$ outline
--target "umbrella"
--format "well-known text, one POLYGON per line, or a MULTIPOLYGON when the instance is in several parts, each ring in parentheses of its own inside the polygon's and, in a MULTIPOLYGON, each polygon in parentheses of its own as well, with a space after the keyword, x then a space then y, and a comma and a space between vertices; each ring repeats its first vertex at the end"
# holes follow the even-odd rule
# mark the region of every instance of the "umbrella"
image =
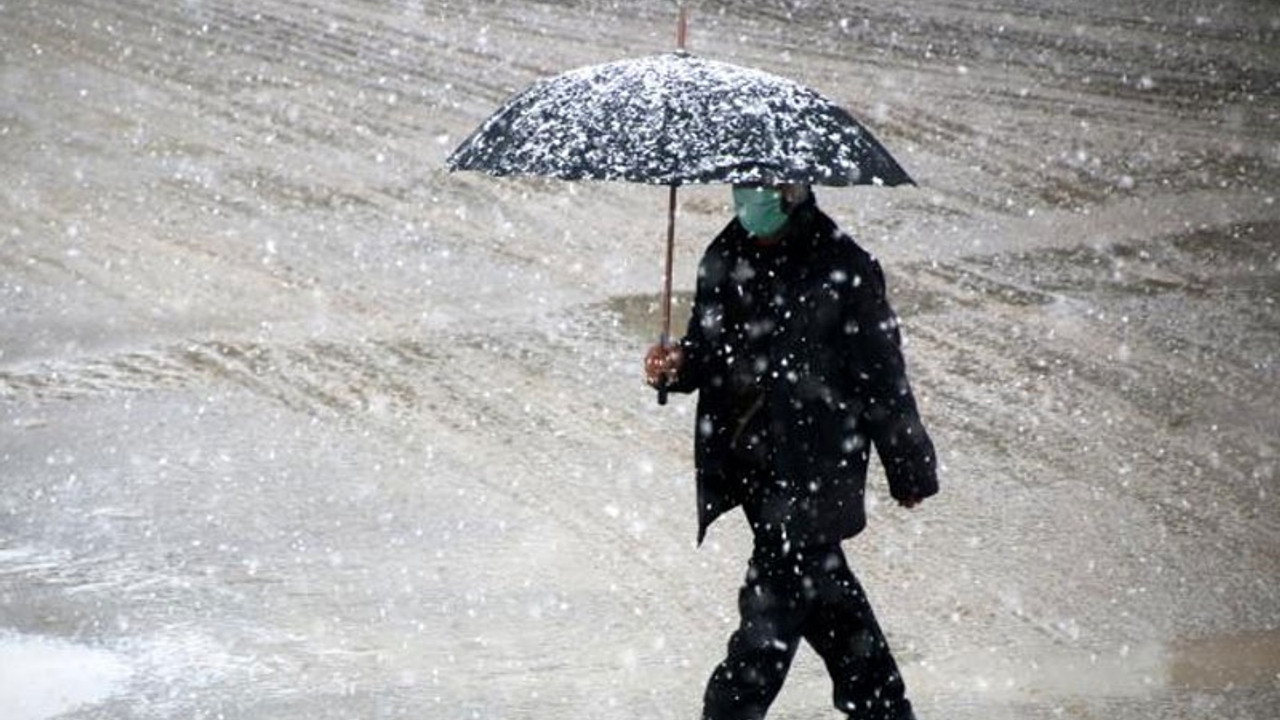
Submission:
POLYGON ((694 183, 804 183, 840 186, 862 184, 899 185, 912 180, 873 136, 833 101, 793 81, 761 71, 677 52, 580 68, 540 81, 505 103, 447 159, 450 169, 479 170, 495 175, 537 175, 569 180, 614 180, 666 185, 694 183))
MULTIPOLYGON (((746 67, 697 57, 684 50, 685 20, 681 12, 680 51, 584 67, 539 81, 506 102, 454 150, 446 162, 450 170, 476 170, 498 176, 530 175, 572 180, 613 180, 670 186, 661 343, 670 340, 672 270, 676 187, 692 183, 801 183, 837 186, 914 184, 910 177, 875 138, 847 112, 818 92, 782 77, 746 67)), ((658 402, 665 402, 665 391, 660 389, 658 402)))

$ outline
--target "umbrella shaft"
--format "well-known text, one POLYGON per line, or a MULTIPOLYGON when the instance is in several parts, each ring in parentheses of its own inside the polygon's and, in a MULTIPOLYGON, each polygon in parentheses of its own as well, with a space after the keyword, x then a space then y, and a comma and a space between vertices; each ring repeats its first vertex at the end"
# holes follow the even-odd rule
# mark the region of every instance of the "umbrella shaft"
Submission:
POLYGON ((664 346, 669 343, 671 336, 672 310, 672 286, 674 254, 675 220, 677 196, 677 189, 676 185, 670 185, 669 193, 668 224, 662 300, 663 321, 661 341, 664 346))
POLYGON ((680 50, 687 50, 687 44, 688 20, 687 13, 687 9, 682 2, 679 9, 679 17, 677 37, 677 48, 680 50))

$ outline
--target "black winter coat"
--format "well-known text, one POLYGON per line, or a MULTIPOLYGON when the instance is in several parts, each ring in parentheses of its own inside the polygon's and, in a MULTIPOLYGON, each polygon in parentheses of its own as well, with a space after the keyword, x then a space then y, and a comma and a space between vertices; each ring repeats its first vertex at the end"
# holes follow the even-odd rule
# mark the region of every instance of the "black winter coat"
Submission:
POLYGON ((699 393, 695 437, 699 544, 715 518, 742 504, 756 533, 767 532, 793 547, 838 542, 865 528, 865 477, 872 444, 880 457, 894 498, 924 498, 938 492, 935 455, 907 380, 897 320, 886 298, 883 273, 878 263, 809 200, 794 211, 783 239, 772 248, 760 247, 735 218, 712 242, 699 265, 696 296, 688 329, 681 343, 685 359, 672 391, 699 393))

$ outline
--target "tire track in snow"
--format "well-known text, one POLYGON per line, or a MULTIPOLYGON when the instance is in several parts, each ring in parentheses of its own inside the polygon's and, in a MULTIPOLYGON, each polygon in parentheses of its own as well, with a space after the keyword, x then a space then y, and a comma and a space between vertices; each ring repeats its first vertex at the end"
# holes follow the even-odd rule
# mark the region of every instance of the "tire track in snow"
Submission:
MULTIPOLYGON (((445 446, 458 447, 461 457, 484 457, 484 471, 472 479, 528 508, 552 517, 581 541, 607 555, 629 556, 637 531, 604 516, 603 509, 616 507, 617 477, 596 475, 581 459, 600 456, 601 449, 636 431, 619 415, 600 414, 610 404, 578 376, 599 371, 580 366, 599 353, 599 344, 571 340, 557 341, 534 334, 502 337, 480 334, 343 343, 316 341, 293 346, 216 340, 128 353, 104 359, 89 358, 0 371, 0 396, 13 400, 60 400, 184 389, 207 393, 221 387, 239 388, 267 398, 295 412, 339 419, 397 437, 414 427, 445 446), (581 507, 563 504, 563 493, 570 490, 581 499, 581 507), (538 484, 552 480, 558 489, 538 484)), ((634 559, 656 574, 662 571, 644 552, 634 559)))

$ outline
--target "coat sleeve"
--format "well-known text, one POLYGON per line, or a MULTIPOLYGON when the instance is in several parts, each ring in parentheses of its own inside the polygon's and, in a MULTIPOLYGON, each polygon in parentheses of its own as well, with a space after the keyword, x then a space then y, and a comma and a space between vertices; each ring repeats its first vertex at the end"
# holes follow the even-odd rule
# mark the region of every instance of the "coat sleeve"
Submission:
POLYGON ((694 302, 685 335, 680 341, 684 361, 678 376, 668 389, 674 392, 690 393, 702 387, 713 379, 718 359, 723 357, 722 334, 724 311, 721 294, 724 290, 725 268, 725 256, 719 238, 706 252, 699 264, 694 302))
POLYGON ((857 384, 865 389, 866 404, 862 419, 884 467, 892 496, 897 500, 926 498, 938 492, 935 450, 921 419, 907 376, 898 321, 888 301, 883 272, 878 262, 864 254, 855 265, 851 306, 846 319, 845 333, 854 341, 850 350, 857 384))

